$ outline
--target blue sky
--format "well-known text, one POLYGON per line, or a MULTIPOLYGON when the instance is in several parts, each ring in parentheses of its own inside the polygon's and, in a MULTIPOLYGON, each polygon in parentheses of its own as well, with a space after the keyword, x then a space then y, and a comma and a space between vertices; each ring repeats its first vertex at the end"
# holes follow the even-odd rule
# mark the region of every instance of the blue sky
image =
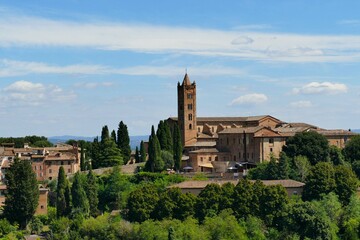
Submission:
POLYGON ((67 134, 89 136, 99 135, 102 126, 106 124, 114 130, 121 119, 128 125, 130 135, 143 135, 149 133, 151 125, 162 119, 177 115, 176 100, 176 84, 182 81, 186 68, 191 80, 196 80, 198 92, 197 116, 241 116, 269 114, 287 122, 306 122, 326 128, 359 128, 360 110, 360 18, 358 14, 360 1, 321 1, 293 0, 259 1, 255 0, 193 1, 81 1, 77 0, 49 1, 10 1, 0 0, 0 136, 22 136, 32 134, 50 136, 67 134))

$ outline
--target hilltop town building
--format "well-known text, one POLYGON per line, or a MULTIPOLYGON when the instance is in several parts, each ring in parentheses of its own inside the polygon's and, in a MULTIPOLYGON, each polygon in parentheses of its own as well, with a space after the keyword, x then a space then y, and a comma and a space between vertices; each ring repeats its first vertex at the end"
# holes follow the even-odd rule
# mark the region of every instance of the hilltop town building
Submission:
POLYGON ((197 117, 196 110, 196 83, 190 81, 189 77, 186 73, 183 82, 177 86, 178 100, 178 117, 171 117, 166 121, 172 126, 177 123, 181 132, 183 144, 187 157, 184 157, 183 166, 191 167, 193 171, 216 172, 225 172, 235 166, 248 165, 254 165, 269 160, 271 155, 278 157, 288 138, 300 132, 315 131, 325 136, 331 145, 343 148, 350 137, 356 134, 352 132, 344 130, 327 130, 305 123, 287 123, 269 115, 241 117, 197 117))
POLYGON ((78 147, 65 144, 58 144, 53 147, 36 148, 32 148, 25 145, 24 148, 14 148, 14 146, 0 146, 0 180, 3 181, 5 177, 6 170, 10 167, 11 162, 17 157, 21 160, 26 160, 30 161, 34 172, 35 172, 38 181, 52 180, 57 178, 60 166, 64 166, 65 174, 73 174, 80 170, 80 153, 78 147))

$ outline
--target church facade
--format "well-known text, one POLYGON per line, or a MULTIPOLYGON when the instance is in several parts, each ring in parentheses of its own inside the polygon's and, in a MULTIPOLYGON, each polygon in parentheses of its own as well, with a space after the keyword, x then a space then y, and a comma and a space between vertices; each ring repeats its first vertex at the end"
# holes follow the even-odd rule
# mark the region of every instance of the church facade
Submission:
POLYGON ((178 99, 178 117, 170 117, 167 121, 171 127, 177 123, 180 129, 184 148, 185 159, 181 165, 191 167, 193 171, 202 172, 225 172, 233 168, 237 165, 247 164, 254 165, 269 160, 271 155, 278 157, 287 139, 297 133, 309 131, 315 131, 325 136, 328 140, 330 145, 334 145, 340 148, 344 147, 346 143, 355 133, 344 130, 330 130, 324 129, 305 123, 287 123, 269 115, 238 117, 197 117, 196 110, 196 83, 190 81, 189 77, 186 73, 182 83, 179 82, 177 87, 178 99))

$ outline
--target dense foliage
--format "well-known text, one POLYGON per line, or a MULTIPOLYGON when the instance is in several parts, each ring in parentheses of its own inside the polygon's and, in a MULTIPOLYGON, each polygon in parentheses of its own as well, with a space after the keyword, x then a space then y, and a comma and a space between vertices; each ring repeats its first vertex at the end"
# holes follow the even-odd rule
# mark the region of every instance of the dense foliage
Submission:
POLYGON ((39 193, 39 189, 35 174, 32 169, 31 165, 29 161, 21 161, 16 158, 9 168, 6 173, 6 185, 7 189, 5 203, 4 211, 4 215, 10 222, 19 224, 21 228, 25 228, 33 216, 35 212, 38 205, 39 193))
POLYGON ((34 136, 28 136, 15 138, 11 137, 5 138, 0 138, 0 145, 6 143, 14 143, 14 146, 17 148, 23 148, 25 143, 29 144, 29 146, 34 147, 51 147, 52 145, 52 143, 48 141, 48 140, 46 137, 42 136, 38 136, 32 135, 34 136))

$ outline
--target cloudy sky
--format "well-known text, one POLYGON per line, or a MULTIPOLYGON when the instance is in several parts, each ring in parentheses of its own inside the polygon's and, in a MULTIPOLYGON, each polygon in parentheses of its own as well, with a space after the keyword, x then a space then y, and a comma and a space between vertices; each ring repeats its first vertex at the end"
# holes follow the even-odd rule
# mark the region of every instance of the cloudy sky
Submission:
POLYGON ((360 1, 336 1, 284 0, 271 1, 249 0, 200 1, 184 0, 164 1, 74 0, 52 1, 45 0, 31 1, 0 1, 0 136, 22 136, 32 134, 50 136, 66 134, 88 136, 99 135, 102 126, 106 124, 113 130, 122 119, 128 126, 130 135, 144 135, 149 133, 151 125, 176 114, 176 86, 178 81, 182 81, 186 69, 192 81, 197 81, 198 116, 241 116, 269 114, 288 122, 306 122, 326 128, 360 128, 360 18, 358 13, 360 1))

